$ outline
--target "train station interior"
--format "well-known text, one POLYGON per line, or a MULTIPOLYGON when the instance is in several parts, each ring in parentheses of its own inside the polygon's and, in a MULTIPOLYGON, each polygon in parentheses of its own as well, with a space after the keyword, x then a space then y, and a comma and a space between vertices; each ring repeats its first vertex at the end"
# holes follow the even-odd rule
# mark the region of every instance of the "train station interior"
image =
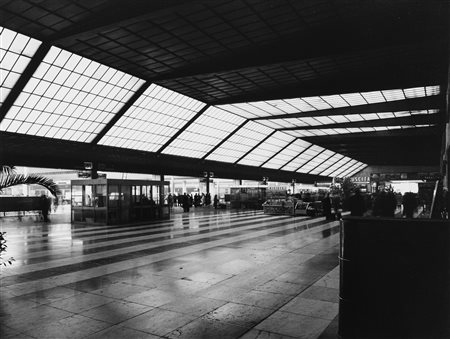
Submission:
POLYGON ((157 0, 4 0, 0 2, 0 233, 0 338, 102 338, 385 339, 448 339, 450 335, 450 229, 449 225, 450 81, 450 5, 449 1, 387 0, 360 1, 356 0, 157 0), (392 212, 383 213, 386 196, 395 196, 392 212), (362 193, 365 211, 357 212, 355 200, 362 193))

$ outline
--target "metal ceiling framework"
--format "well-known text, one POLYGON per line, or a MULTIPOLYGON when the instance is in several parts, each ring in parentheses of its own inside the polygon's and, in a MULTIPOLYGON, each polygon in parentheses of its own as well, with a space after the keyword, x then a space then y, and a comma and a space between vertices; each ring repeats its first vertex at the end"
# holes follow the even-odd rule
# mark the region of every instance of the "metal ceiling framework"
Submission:
POLYGON ((35 166, 78 167, 86 160, 102 161, 103 168, 198 176, 202 171, 213 168, 224 177, 259 178, 263 174, 272 178, 310 182, 321 176, 347 176, 357 172, 368 164, 413 165, 438 164, 447 87, 449 8, 448 2, 422 2, 410 0, 361 2, 264 0, 192 1, 134 1, 102 0, 83 2, 64 0, 29 1, 25 0, 6 0, 1 3, 2 32, 0 132, 2 161, 35 166), (66 148, 78 162, 69 159, 66 148), (20 140, 21 152, 14 144, 20 140))

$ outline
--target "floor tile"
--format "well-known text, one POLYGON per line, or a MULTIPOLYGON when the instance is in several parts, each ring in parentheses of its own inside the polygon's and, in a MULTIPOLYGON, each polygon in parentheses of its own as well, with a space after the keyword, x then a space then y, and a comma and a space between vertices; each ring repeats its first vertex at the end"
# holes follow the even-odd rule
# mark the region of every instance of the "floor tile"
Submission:
POLYGON ((303 292, 301 293, 300 297, 304 298, 320 300, 327 301, 335 303, 339 303, 339 290, 335 289, 336 288, 331 288, 320 286, 311 286, 303 292))
POLYGON ((118 325, 113 326, 95 333, 86 337, 86 339, 144 339, 160 339, 161 337, 144 332, 129 328, 118 325))
POLYGON ((327 320, 333 320, 336 316, 338 314, 339 306, 337 303, 330 302, 296 297, 288 303, 281 308, 280 311, 289 312, 308 316, 321 318, 327 320))
POLYGON ((123 326, 156 335, 163 336, 172 331, 180 327, 185 325, 195 319, 196 317, 185 314, 165 310, 161 309, 154 309, 145 313, 144 313, 122 323, 123 326))
POLYGON ((256 326, 255 329, 263 330, 297 338, 306 339, 310 339, 317 338, 320 334, 326 328, 330 322, 319 318, 315 318, 279 311, 274 314, 256 326))
POLYGON ((265 292, 276 293, 295 296, 305 289, 307 286, 296 284, 280 281, 274 280, 269 281, 269 282, 256 286, 255 289, 256 290, 265 292))
POLYGON ((271 314, 273 311, 269 309, 265 309, 253 306, 233 303, 228 303, 215 310, 203 316, 204 319, 214 320, 222 322, 226 322, 235 324, 244 327, 251 328, 271 314))
POLYGON ((188 324, 177 329, 166 335, 169 338, 173 339, 177 338, 182 339, 209 339, 207 338, 216 339, 234 339, 239 337, 247 331, 248 329, 234 324, 201 318, 198 318, 188 324))
POLYGON ((252 329, 239 338, 240 339, 293 339, 294 337, 279 334, 262 330, 252 329))
POLYGON ((144 292, 150 290, 146 287, 128 284, 120 282, 118 282, 110 285, 101 289, 94 290, 90 292, 90 293, 115 299, 125 299, 133 295, 144 292))
POLYGON ((79 315, 76 315, 64 318, 50 323, 38 325, 24 332, 37 338, 56 338, 60 339, 67 338, 73 339, 82 338, 99 331, 110 326, 110 324, 100 321, 92 319, 79 315))
POLYGON ((190 297, 178 298, 176 301, 162 305, 159 308, 171 311, 188 314, 193 316, 197 316, 199 317, 220 307, 226 304, 228 302, 219 300, 201 297, 199 296, 188 296, 190 297))
POLYGON ((53 302, 49 304, 50 306, 67 311, 75 313, 80 313, 99 306, 109 303, 113 301, 113 299, 93 294, 87 293, 80 293, 78 295, 53 302))
POLYGON ((116 324, 132 318, 136 316, 146 312, 152 309, 152 307, 134 303, 130 302, 114 301, 113 302, 91 309, 83 313, 84 316, 113 324, 116 324))
POLYGON ((294 296, 275 293, 266 292, 255 290, 242 294, 232 302, 239 303, 264 308, 275 309, 279 308, 293 298, 294 296))
POLYGON ((50 322, 64 318, 73 315, 73 313, 45 305, 42 305, 37 307, 29 309, 23 309, 16 313, 12 315, 1 318, 1 324, 23 332, 27 330, 32 329, 37 325, 43 323, 50 322))
POLYGON ((149 306, 156 307, 169 303, 177 299, 177 295, 167 291, 156 289, 150 289, 150 290, 135 294, 123 300, 128 301, 140 304, 149 306))

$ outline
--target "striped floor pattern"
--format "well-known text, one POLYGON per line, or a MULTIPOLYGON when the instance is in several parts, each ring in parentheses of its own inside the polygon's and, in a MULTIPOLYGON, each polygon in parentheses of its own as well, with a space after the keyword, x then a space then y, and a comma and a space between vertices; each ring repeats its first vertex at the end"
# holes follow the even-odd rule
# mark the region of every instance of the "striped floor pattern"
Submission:
POLYGON ((235 211, 204 208, 188 213, 174 213, 171 219, 144 225, 99 226, 73 225, 56 216, 48 223, 38 222, 31 218, 20 220, 8 217, 0 219, 1 230, 6 232, 8 251, 4 257, 14 256, 13 265, 2 268, 0 287, 0 338, 253 338, 335 338, 338 308, 338 263, 339 223, 318 218, 264 215, 261 211, 235 211))

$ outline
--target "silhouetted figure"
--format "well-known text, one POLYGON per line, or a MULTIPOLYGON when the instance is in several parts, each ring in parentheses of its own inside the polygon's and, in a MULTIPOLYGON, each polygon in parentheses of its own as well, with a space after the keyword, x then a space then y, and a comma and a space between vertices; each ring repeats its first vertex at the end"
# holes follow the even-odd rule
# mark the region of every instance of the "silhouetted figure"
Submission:
POLYGON ((169 208, 172 209, 174 202, 174 196, 173 198, 172 194, 169 194, 167 199, 168 201, 169 208))
POLYGON ((408 192, 404 194, 403 199, 403 215, 407 218, 413 218, 415 212, 417 207, 418 207, 418 203, 417 198, 415 194, 410 192, 408 192))
POLYGON ((182 197, 182 201, 183 211, 185 212, 189 212, 190 206, 189 196, 185 193, 184 193, 182 197))
POLYGON ((217 196, 218 195, 215 195, 213 201, 213 205, 215 209, 217 209, 219 200, 217 196))
POLYGON ((350 197, 348 203, 349 209, 351 213, 351 216, 363 216, 364 213, 366 209, 365 205, 364 198, 361 194, 359 189, 356 189, 354 194, 350 197))
POLYGON ((42 196, 41 194, 40 203, 41 211, 43 219, 44 223, 45 222, 49 221, 48 216, 51 204, 50 203, 50 199, 48 198, 43 194, 42 196))
POLYGON ((327 193, 325 197, 322 200, 323 212, 326 218, 326 220, 332 220, 332 212, 331 214, 332 203, 331 198, 329 193, 327 193))
POLYGON ((374 216, 389 217, 395 217, 395 210, 397 205, 397 201, 395 196, 392 191, 387 192, 382 190, 375 198, 373 212, 374 216))

